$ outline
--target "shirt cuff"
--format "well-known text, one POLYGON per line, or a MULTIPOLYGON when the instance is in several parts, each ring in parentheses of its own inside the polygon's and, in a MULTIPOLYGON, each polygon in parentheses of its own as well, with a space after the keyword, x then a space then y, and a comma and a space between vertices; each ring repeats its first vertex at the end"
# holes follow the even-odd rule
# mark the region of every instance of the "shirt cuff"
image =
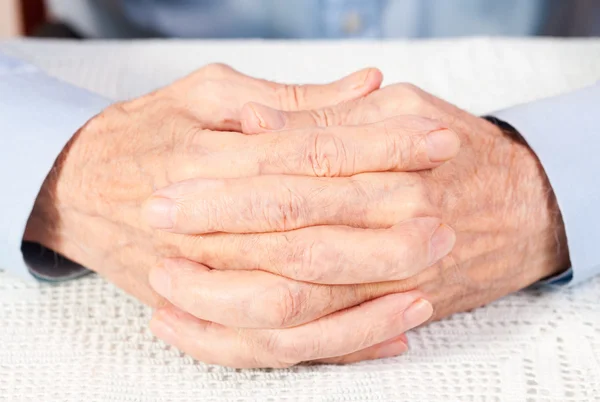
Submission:
POLYGON ((0 243, 3 247, 0 257, 0 268, 26 278, 29 270, 49 279, 57 279, 61 277, 61 272, 68 272, 67 276, 73 276, 73 269, 64 270, 65 266, 57 267, 54 257, 43 264, 35 253, 28 252, 28 263, 24 260, 22 249, 26 252, 31 248, 22 242, 25 227, 42 184, 60 152, 75 132, 92 117, 111 103, 108 99, 50 77, 32 65, 7 57, 0 53, 0 133, 0 183, 3 187, 3 194, 0 198, 0 243))
POLYGON ((565 226, 570 257, 572 265, 571 269, 547 281, 556 285, 579 283, 599 273, 600 268, 600 187, 597 183, 597 178, 600 173, 600 133, 598 127, 598 113, 600 102, 600 83, 594 86, 556 97, 541 100, 497 112, 492 115, 509 123, 520 133, 538 157, 544 169, 555 194, 565 226))

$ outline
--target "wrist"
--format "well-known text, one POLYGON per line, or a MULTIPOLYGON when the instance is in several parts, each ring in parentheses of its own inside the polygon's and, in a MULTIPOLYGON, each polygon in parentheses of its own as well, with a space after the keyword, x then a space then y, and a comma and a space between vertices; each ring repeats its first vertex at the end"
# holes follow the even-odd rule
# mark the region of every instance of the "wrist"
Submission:
POLYGON ((69 212, 75 209, 78 192, 73 185, 73 173, 82 168, 82 164, 76 160, 75 155, 78 152, 74 144, 79 142, 81 131, 85 128, 81 128, 69 141, 58 156, 44 181, 38 194, 24 232, 23 241, 37 243, 70 259, 78 262, 76 250, 68 240, 70 231, 66 217, 69 212))
POLYGON ((45 180, 35 201, 34 206, 27 222, 23 238, 24 242, 33 242, 58 252, 61 250, 61 222, 58 204, 56 197, 56 181, 53 177, 57 168, 55 163, 51 171, 45 180))
POLYGON ((523 232, 532 235, 527 241, 527 256, 526 263, 534 281, 556 275, 568 269, 570 264, 565 227, 555 195, 541 162, 518 131, 507 123, 498 119, 487 117, 485 119, 499 128, 503 135, 510 143, 510 158, 507 162, 511 168, 510 175, 512 199, 511 200, 513 213, 518 215, 516 221, 521 223, 523 232))

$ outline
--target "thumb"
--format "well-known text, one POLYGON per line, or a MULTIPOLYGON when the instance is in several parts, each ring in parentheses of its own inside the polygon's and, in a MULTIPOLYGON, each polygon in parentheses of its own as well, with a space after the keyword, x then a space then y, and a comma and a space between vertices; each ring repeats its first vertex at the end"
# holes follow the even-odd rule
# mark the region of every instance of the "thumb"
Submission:
POLYGON ((265 99, 264 104, 276 108, 287 111, 295 111, 316 109, 334 105, 343 102, 359 98, 367 95, 380 87, 383 80, 383 75, 377 68, 368 68, 353 73, 341 79, 331 83, 325 84, 320 84, 298 85, 274 84, 274 99, 265 99))
POLYGON ((351 113, 353 105, 381 87, 382 75, 379 70, 372 68, 359 71, 330 84, 320 85, 290 85, 276 84, 277 100, 268 99, 261 102, 257 96, 253 102, 246 103, 240 112, 240 122, 243 134, 255 134, 272 131, 287 130, 296 128, 323 127, 358 124, 355 113, 351 113))
POLYGON ((316 109, 363 97, 378 89, 381 85, 383 78, 382 74, 378 69, 370 68, 355 72, 337 81, 328 84, 310 85, 283 84, 252 77, 242 73, 226 65, 218 64, 210 64, 162 89, 171 92, 175 99, 185 99, 188 107, 201 122, 204 128, 222 131, 240 131, 242 107, 248 102, 252 101, 282 110, 294 111, 316 109))
POLYGON ((256 134, 274 131, 289 130, 298 128, 319 127, 326 127, 344 125, 353 125, 348 116, 348 104, 345 103, 340 105, 305 111, 291 112, 279 110, 254 102, 249 102, 242 109, 240 117, 242 132, 245 134, 256 134))

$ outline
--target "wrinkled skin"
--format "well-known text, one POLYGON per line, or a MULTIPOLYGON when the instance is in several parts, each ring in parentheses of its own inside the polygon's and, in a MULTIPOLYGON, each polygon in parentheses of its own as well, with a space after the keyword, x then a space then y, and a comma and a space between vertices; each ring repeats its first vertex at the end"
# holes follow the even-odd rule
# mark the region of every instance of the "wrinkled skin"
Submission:
MULTIPOLYGON (((140 205, 153 191, 174 182, 202 175, 209 176, 231 162, 220 154, 251 145, 248 136, 224 130, 241 130, 240 113, 244 104, 251 100, 259 100, 271 106, 289 110, 299 110, 327 105, 359 97, 379 87, 382 77, 376 69, 364 70, 332 84, 319 86, 290 86, 251 78, 222 65, 209 65, 167 87, 134 100, 113 105, 91 120, 77 132, 62 152, 44 183, 27 226, 24 240, 39 243, 95 271, 147 304, 157 307, 163 300, 147 285, 148 270, 166 256, 177 256, 181 247, 191 240, 186 237, 152 231, 140 218, 140 205)), ((248 159, 248 166, 238 166, 239 171, 259 163, 248 159)))
MULTIPOLYGON (((77 132, 60 155, 41 190, 26 229, 25 240, 39 243, 93 270, 147 304, 158 308, 167 302, 149 286, 148 271, 166 259, 190 256, 201 239, 197 236, 165 233, 151 229, 141 218, 141 204, 156 190, 176 182, 197 177, 224 177, 236 178, 264 174, 276 175, 281 174, 317 176, 321 173, 314 161, 326 161, 328 147, 311 147, 320 142, 314 128, 301 129, 292 134, 278 133, 250 136, 231 130, 241 130, 241 110, 250 99, 287 110, 311 109, 362 97, 380 86, 381 74, 376 70, 365 70, 334 83, 322 86, 285 86, 247 77, 225 66, 213 65, 202 69, 168 87, 134 100, 113 105, 91 120, 77 132)), ((283 336, 277 332, 249 339, 256 345, 281 352, 268 361, 257 346, 255 356, 244 362, 243 366, 294 365, 298 359, 328 362, 344 359, 351 361, 399 354, 406 350, 405 331, 425 321, 431 315, 431 304, 422 299, 422 292, 416 291, 376 299, 376 295, 363 295, 363 289, 349 284, 346 298, 335 309, 349 309, 283 336), (332 329, 346 328, 365 314, 370 317, 354 335, 339 343, 332 329), (314 349, 317 342, 333 345, 323 350, 314 349), (367 298, 371 302, 352 308, 367 298)), ((356 148, 381 134, 382 128, 400 143, 406 137, 424 138, 431 132, 443 131, 444 127, 436 121, 408 116, 391 118, 389 122, 343 130, 333 127, 325 131, 326 138, 356 148)), ((390 166, 381 156, 380 149, 360 153, 357 165, 346 166, 348 175, 371 170, 416 170, 438 166, 443 160, 429 160, 425 147, 414 148, 414 158, 390 166)), ((414 226, 427 238, 440 226, 438 218, 431 218, 424 224, 414 226)), ((331 291, 324 284, 319 290, 325 298, 331 291)), ((224 363, 237 366, 238 362, 232 360, 224 363)), ((287 305, 274 310, 285 312, 287 305)), ((229 338, 222 337, 225 346, 229 338)))
MULTIPOLYGON (((416 172, 361 173, 350 177, 360 184, 359 191, 341 191, 336 181, 325 181, 310 188, 303 178, 257 178, 244 182, 225 180, 211 185, 219 189, 217 196, 197 189, 207 184, 197 179, 159 190, 153 197, 170 198, 177 206, 170 232, 205 234, 186 257, 195 262, 161 263, 150 273, 152 285, 175 305, 158 310, 151 326, 158 335, 201 360, 238 367, 286 366, 300 362, 313 355, 304 346, 294 354, 285 343, 256 341, 284 337, 299 317, 313 318, 315 311, 327 312, 332 300, 349 300, 358 304, 380 296, 420 290, 433 305, 432 320, 476 308, 568 268, 569 261, 563 224, 552 192, 539 161, 522 140, 411 85, 401 84, 384 88, 358 100, 311 111, 281 113, 258 104, 247 105, 242 112, 242 127, 246 133, 290 132, 301 127, 353 126, 380 121, 399 115, 418 115, 437 120, 457 134, 462 144, 458 157, 435 169, 416 172), (394 215, 394 199, 399 212, 411 204, 413 216, 426 210, 456 230, 456 243, 450 255, 411 276, 399 278, 394 264, 377 264, 382 261, 402 261, 380 235, 409 217, 402 212, 394 215), (287 214, 273 215, 270 211, 289 204, 289 198, 279 196, 282 183, 286 189, 312 189, 307 192, 296 191, 295 210, 300 212, 290 221, 287 214), (337 284, 354 282, 358 271, 370 269, 369 261, 379 268, 371 283, 349 287, 337 284), (316 287, 331 284, 328 297, 314 297, 316 287), (359 242, 347 227, 341 233, 336 225, 348 225, 362 231, 359 242), (206 216, 218 217, 219 227, 206 222, 206 216), (264 308, 270 305, 287 306, 276 309, 264 308), (273 292, 283 296, 273 300, 273 292), (384 279, 387 268, 391 277, 384 279)), ((312 343, 313 350, 323 350, 323 331, 337 331, 324 339, 342 345, 348 332, 366 330, 361 327, 333 328, 324 324, 312 343)), ((345 148, 329 152, 329 166, 347 166, 345 148)), ((344 362, 379 356, 355 354, 327 361, 344 362)), ((400 158, 410 160, 416 146, 404 148, 400 158)), ((342 170, 333 169, 326 173, 337 176, 342 170)), ((355 323, 369 319, 367 311, 355 323)))
POLYGON ((439 319, 456 312, 469 310, 521 289, 541 279, 561 272, 569 266, 569 260, 564 226, 552 191, 542 167, 533 153, 520 138, 503 132, 497 127, 411 85, 401 84, 385 88, 366 97, 337 108, 326 108, 314 113, 302 113, 290 116, 290 124, 323 124, 326 115, 328 124, 344 123, 361 124, 397 114, 412 114, 440 120, 459 135, 462 146, 459 155, 453 160, 432 171, 405 174, 418 176, 426 198, 440 208, 442 221, 452 226, 457 233, 457 242, 451 255, 429 270, 397 285, 409 289, 418 288, 424 290, 435 307, 434 319, 439 319))

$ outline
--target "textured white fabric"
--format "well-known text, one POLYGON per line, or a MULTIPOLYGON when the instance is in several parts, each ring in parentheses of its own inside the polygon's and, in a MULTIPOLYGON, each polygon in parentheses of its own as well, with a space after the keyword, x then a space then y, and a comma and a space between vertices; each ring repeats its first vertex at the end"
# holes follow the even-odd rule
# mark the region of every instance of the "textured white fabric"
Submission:
MULTIPOLYGON (((528 291, 512 295, 481 309, 429 325, 409 334, 411 352, 398 358, 346 366, 298 367, 286 370, 232 370, 201 364, 156 340, 145 327, 151 311, 97 276, 58 285, 23 282, 0 272, 0 401, 251 401, 365 401, 600 401, 600 277, 573 288, 548 291, 528 291)), ((367 65, 379 66, 386 74, 386 82, 411 81, 474 112, 483 113, 590 84, 600 79, 600 40, 574 41, 546 40, 533 41, 474 39, 419 42, 302 43, 226 42, 152 42, 108 43, 0 42, 1 50, 28 59, 58 77, 116 99, 132 97, 164 84, 210 61, 226 62, 247 73, 284 81, 325 81, 367 65)))

